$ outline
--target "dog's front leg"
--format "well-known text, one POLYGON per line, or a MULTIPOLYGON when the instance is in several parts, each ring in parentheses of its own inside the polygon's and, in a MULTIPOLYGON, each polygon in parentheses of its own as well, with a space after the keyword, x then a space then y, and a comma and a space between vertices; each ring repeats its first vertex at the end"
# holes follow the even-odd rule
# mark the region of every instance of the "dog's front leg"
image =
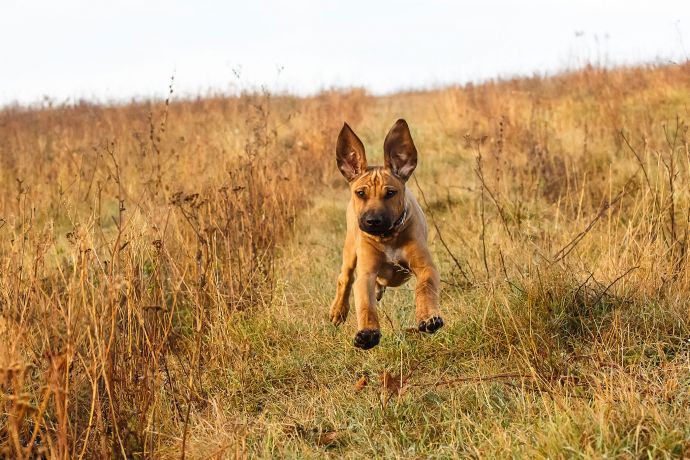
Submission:
POLYGON ((330 309, 330 319, 333 324, 337 326, 346 320, 349 310, 349 299, 353 282, 353 277, 357 261, 355 248, 351 237, 348 234, 343 251, 343 260, 341 272, 338 278, 335 298, 330 309))
POLYGON ((379 323, 376 308, 376 302, 375 291, 378 268, 374 263, 361 263, 368 258, 358 258, 357 275, 354 284, 355 303, 357 314, 358 331, 354 339, 354 346, 364 349, 369 349, 375 346, 379 343, 381 336, 379 323))
POLYGON ((415 275, 417 281, 416 288, 416 302, 415 315, 419 331, 424 332, 433 333, 444 325, 444 323, 440 315, 439 301, 440 279, 439 273, 432 260, 428 248, 415 248, 414 255, 411 259, 410 267, 415 275))

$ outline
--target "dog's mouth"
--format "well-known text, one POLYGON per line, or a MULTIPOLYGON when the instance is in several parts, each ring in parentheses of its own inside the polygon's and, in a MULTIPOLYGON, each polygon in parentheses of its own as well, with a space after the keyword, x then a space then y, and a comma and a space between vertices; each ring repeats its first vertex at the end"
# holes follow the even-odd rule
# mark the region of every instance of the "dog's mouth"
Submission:
POLYGON ((390 218, 382 217, 376 219, 372 219, 369 217, 365 216, 359 219, 359 226, 362 231, 368 234, 375 236, 383 236, 389 233, 393 229, 393 225, 390 218), (378 222, 367 222, 372 220, 376 220, 378 222))
POLYGON ((382 236, 386 234, 392 230, 389 225, 368 225, 364 223, 360 222, 359 227, 362 231, 368 234, 375 236, 382 236))
POLYGON ((373 217, 370 215, 363 215, 358 221, 360 230, 373 236, 386 237, 390 235, 393 231, 405 221, 407 214, 407 208, 403 212, 400 216, 394 223, 391 218, 387 216, 377 216, 373 217))

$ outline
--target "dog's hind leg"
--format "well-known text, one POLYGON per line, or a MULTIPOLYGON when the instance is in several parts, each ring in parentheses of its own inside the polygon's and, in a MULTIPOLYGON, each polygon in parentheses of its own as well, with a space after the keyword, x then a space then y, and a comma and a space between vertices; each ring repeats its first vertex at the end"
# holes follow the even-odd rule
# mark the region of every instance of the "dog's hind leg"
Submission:
POLYGON ((381 300, 385 292, 386 288, 387 287, 377 282, 376 285, 376 300, 379 301, 381 300))
POLYGON ((335 298, 331 304, 329 316, 332 323, 337 326, 346 320, 349 310, 349 300, 354 279, 354 271, 357 263, 356 250, 348 232, 343 251, 343 261, 341 271, 338 278, 335 298))

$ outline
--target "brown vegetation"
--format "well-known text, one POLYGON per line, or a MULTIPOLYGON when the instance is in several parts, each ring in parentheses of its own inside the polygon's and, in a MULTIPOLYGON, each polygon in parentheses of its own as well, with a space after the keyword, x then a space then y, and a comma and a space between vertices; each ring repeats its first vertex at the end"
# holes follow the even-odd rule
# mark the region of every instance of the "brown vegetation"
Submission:
POLYGON ((375 98, 358 91, 325 93, 308 99, 261 94, 109 107, 87 105, 28 110, 14 107, 0 112, 0 409, 0 452, 7 457, 77 457, 389 456, 681 456, 690 452, 690 341, 690 273, 688 259, 690 224, 690 154, 688 147, 690 63, 681 65, 611 70, 593 68, 549 78, 529 78, 375 98), (381 152, 382 134, 400 116, 409 121, 420 154, 416 177, 409 182, 430 219, 432 249, 441 269, 445 330, 431 338, 408 332, 414 304, 407 289, 390 295, 381 304, 384 337, 378 348, 366 353, 350 347, 354 324, 336 331, 326 319, 338 269, 347 189, 335 166, 334 142, 343 120, 353 125, 371 152, 381 152))

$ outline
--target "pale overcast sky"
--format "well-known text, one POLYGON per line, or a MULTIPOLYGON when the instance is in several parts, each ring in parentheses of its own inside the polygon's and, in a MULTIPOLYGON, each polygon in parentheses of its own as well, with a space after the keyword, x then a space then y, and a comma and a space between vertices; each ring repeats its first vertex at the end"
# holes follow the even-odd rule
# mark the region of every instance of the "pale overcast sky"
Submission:
POLYGON ((49 0, 3 0, 0 9, 0 106, 11 102, 32 103, 46 95, 59 102, 81 98, 104 101, 143 97, 165 97, 170 76, 175 74, 175 91, 189 96, 210 90, 234 91, 259 87, 305 94, 331 87, 362 86, 375 93, 473 81, 502 76, 550 72, 581 65, 588 60, 617 64, 653 61, 676 62, 686 60, 690 51, 690 0, 525 0, 327 1, 291 0, 241 1, 49 0))

